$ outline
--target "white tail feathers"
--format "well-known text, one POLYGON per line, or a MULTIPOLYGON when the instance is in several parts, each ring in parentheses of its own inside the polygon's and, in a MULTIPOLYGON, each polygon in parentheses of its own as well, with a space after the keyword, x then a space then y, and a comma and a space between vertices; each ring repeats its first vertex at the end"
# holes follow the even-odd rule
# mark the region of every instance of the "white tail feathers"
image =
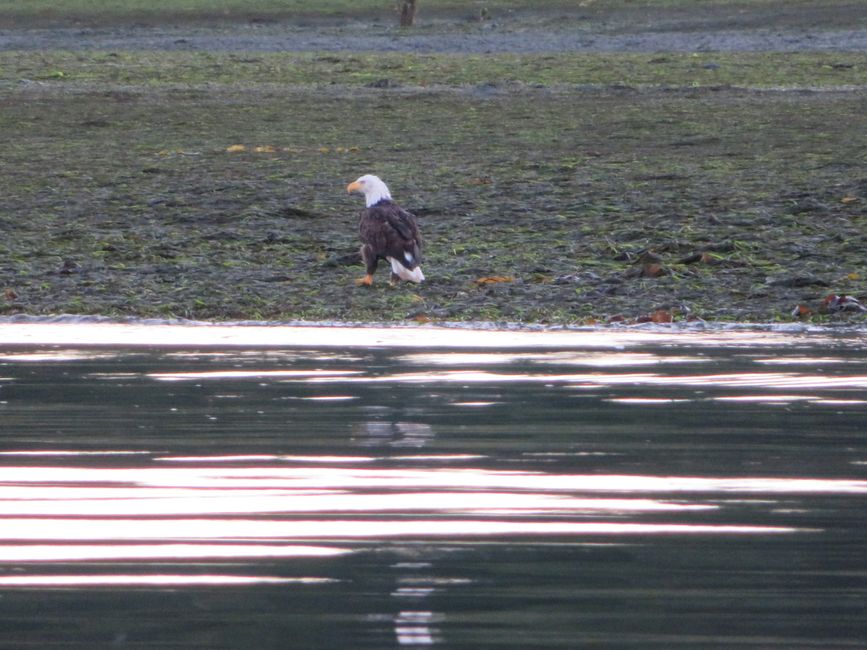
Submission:
POLYGON ((417 283, 421 283, 425 278, 420 266, 416 266, 412 271, 408 269, 396 259, 391 256, 386 259, 390 262, 393 273, 402 279, 402 280, 417 283))

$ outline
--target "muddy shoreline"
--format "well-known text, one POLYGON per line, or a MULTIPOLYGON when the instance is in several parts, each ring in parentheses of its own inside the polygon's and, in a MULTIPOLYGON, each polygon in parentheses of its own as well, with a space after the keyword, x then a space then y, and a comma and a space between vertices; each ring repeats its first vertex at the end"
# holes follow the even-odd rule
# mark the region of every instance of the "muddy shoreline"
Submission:
POLYGON ((457 54, 506 53, 622 52, 644 53, 663 52, 752 52, 867 51, 867 29, 756 29, 744 30, 646 31, 623 33, 606 33, 580 27, 575 30, 476 28, 458 33, 429 33, 409 34, 383 26, 356 28, 304 28, 292 26, 266 26, 234 25, 226 28, 187 27, 67 28, 15 30, 0 30, 0 50, 129 50, 263 52, 301 51, 344 52, 452 53, 457 54))
POLYGON ((580 2, 541 2, 531 9, 486 3, 483 14, 475 3, 459 9, 424 2, 415 28, 400 29, 391 11, 354 9, 350 3, 341 13, 328 13, 328 1, 317 11, 311 7, 304 13, 228 8, 214 15, 181 9, 123 13, 64 13, 63 8, 0 17, 0 50, 132 50, 262 52, 299 51, 439 53, 468 54, 495 53, 598 52, 747 52, 862 51, 867 49, 867 16, 862 3, 849 0, 830 0, 820 4, 798 0, 765 0, 761 2, 716 1, 696 6, 682 2, 634 3, 590 1, 580 2))
POLYGON ((867 303, 867 155, 862 140, 867 128, 864 18, 844 2, 819 20, 798 12, 770 22, 760 15, 572 16, 555 29, 550 15, 515 17, 490 25, 434 21, 408 36, 383 23, 262 23, 26 28, 0 31, 0 116, 16 136, 0 153, 6 184, 0 220, 0 314, 78 314, 230 321, 509 322, 564 325, 680 321, 864 323, 864 310, 828 307, 827 296, 851 296, 867 303), (424 285, 389 287, 384 274, 371 290, 357 288, 355 213, 359 206, 344 194, 345 183, 366 171, 383 175, 398 200, 418 214, 427 243, 424 285))

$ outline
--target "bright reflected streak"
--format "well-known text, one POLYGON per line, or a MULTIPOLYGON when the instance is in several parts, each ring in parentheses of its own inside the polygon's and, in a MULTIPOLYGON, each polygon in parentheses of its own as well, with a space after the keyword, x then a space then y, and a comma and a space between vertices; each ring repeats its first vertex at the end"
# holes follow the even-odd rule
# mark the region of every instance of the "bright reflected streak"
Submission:
POLYGON ((101 372, 97 373, 89 373, 85 376, 92 378, 95 378, 101 380, 121 380, 141 377, 139 373, 125 372, 101 372))
POLYGON ((245 379, 282 378, 341 377, 361 374, 363 371, 347 370, 320 370, 252 370, 248 371, 234 370, 221 370, 202 372, 163 373, 147 373, 147 377, 161 381, 179 381, 225 379, 245 379))
POLYGON ((403 537, 447 536, 454 537, 486 537, 502 535, 652 535, 667 534, 746 535, 784 534, 806 531, 798 528, 769 526, 633 523, 605 522, 570 522, 558 521, 536 522, 486 519, 480 520, 461 519, 337 520, 304 520, 282 521, 232 519, 228 520, 202 519, 139 520, 133 519, 71 519, 64 522, 66 528, 61 528, 57 519, 5 519, 2 531, 3 538, 22 540, 225 540, 356 539, 377 539, 403 537))
POLYGON ((428 455, 418 454, 420 455, 398 456, 389 456, 393 460, 401 460, 416 461, 421 460, 426 461, 430 461, 434 460, 439 461, 455 461, 474 460, 488 458, 488 456, 476 454, 434 454, 428 455))
POLYGON ((496 405, 503 402, 489 401, 471 401, 469 402, 453 402, 451 406, 474 407, 484 407, 496 405))
POLYGON ((194 360, 243 357, 249 358, 285 361, 328 361, 355 362, 360 361, 362 357, 337 353, 324 353, 317 351, 295 350, 265 350, 254 349, 250 350, 234 350, 230 352, 212 351, 197 351, 191 352, 181 351, 165 353, 168 358, 185 360, 190 359, 194 360))
POLYGON ((251 462, 272 461, 279 460, 280 456, 272 455, 262 454, 260 455, 241 455, 219 456, 212 456, 158 457, 154 458, 155 461, 185 463, 214 463, 237 462, 251 462))
POLYGON ((491 490, 524 491, 605 491, 615 493, 655 492, 660 493, 704 492, 708 493, 763 492, 778 494, 867 494, 867 480, 826 479, 677 477, 663 476, 557 474, 443 468, 433 469, 374 469, 343 467, 172 467, 115 469, 58 467, 5 467, 0 475, 0 483, 22 490, 29 484, 99 484, 98 488, 115 482, 127 488, 132 484, 151 487, 230 489, 321 489, 325 490, 387 488, 491 490))
POLYGON ((602 401, 616 403, 642 405, 653 405, 662 404, 667 405, 675 403, 688 402, 695 401, 690 399, 662 398, 607 398, 602 401))
POLYGON ((579 354, 568 352, 560 353, 551 353, 544 356, 539 355, 534 361, 541 364, 550 365, 568 365, 598 367, 604 368, 613 367, 704 363, 713 361, 707 357, 689 356, 663 356, 647 353, 611 353, 579 354))
POLYGON ((153 574, 141 575, 132 574, 128 575, 64 575, 0 576, 0 586, 9 587, 77 587, 122 585, 127 586, 193 586, 197 585, 224 586, 267 584, 318 584, 336 582, 336 580, 325 578, 289 578, 261 576, 211 575, 189 575, 153 574))
POLYGON ((454 366, 465 365, 470 366, 507 364, 537 356, 518 353, 498 353, 494 352, 484 353, 453 353, 419 353, 401 356, 396 359, 401 363, 417 365, 443 365, 454 366))
POLYGON ((783 388, 867 388, 867 375, 858 375, 839 377, 793 373, 741 373, 706 375, 663 375, 651 373, 626 373, 618 374, 598 373, 576 374, 554 374, 502 373, 468 370, 449 370, 357 377, 323 377, 303 378, 299 380, 314 383, 443 383, 447 384, 498 383, 542 383, 546 384, 573 383, 576 387, 601 386, 609 387, 623 385, 684 386, 714 388, 750 387, 774 389, 783 388))
POLYGON ((0 361, 19 362, 46 362, 91 360, 102 359, 111 359, 119 357, 120 353, 112 353, 77 350, 59 350, 55 351, 49 351, 26 353, 8 353, 0 354, 0 361))
POLYGON ((830 364, 838 364, 861 363, 861 360, 849 360, 844 358, 832 357, 772 357, 770 358, 757 358, 752 360, 753 362, 766 365, 800 365, 817 366, 821 367, 830 364))
POLYGON ((424 598, 429 596, 435 592, 435 589, 431 587, 400 587, 391 593, 391 596, 395 597, 416 598, 424 598))
POLYGON ((395 619, 395 632, 399 645, 432 645, 438 641, 434 636, 434 630, 429 626, 443 618, 428 611, 402 611, 395 619))
POLYGON ((799 401, 810 401, 818 399, 816 396, 804 395, 743 395, 739 396, 726 396, 712 398, 717 401, 734 402, 776 403, 787 403, 799 401))
POLYGON ((359 399, 359 396, 347 395, 326 395, 322 396, 317 396, 305 397, 299 398, 307 401, 346 401, 359 399))
POLYGON ((398 584, 409 584, 414 586, 425 585, 441 586, 468 585, 473 583, 474 579, 463 578, 439 577, 428 575, 423 576, 402 576, 397 578, 398 584))
POLYGON ((400 362, 413 365, 466 366, 504 365, 517 362, 550 365, 569 365, 595 367, 614 367, 671 364, 706 363, 712 360, 706 357, 690 356, 663 356, 647 353, 611 352, 604 353, 594 352, 554 351, 542 353, 498 353, 494 352, 484 353, 418 353, 397 357, 400 362))
POLYGON ((441 348, 555 348, 559 349, 582 348, 617 349, 640 345, 666 345, 690 347, 700 345, 728 348, 747 348, 757 346, 790 346, 794 337, 800 335, 801 344, 826 345, 838 339, 815 331, 803 336, 807 329, 802 326, 774 331, 726 328, 696 331, 670 327, 573 330, 499 330, 480 328, 421 326, 374 327, 241 325, 203 323, 194 325, 129 323, 52 323, 30 322, 26 323, 0 323, 0 345, 74 345, 122 347, 247 347, 368 348, 372 347, 441 348))
POLYGON ((284 455, 279 457, 280 460, 286 461, 312 463, 332 464, 341 464, 364 463, 372 462, 377 459, 373 457, 351 456, 313 456, 291 455, 284 455))
POLYGON ((366 463, 376 461, 375 457, 349 456, 311 456, 289 455, 238 455, 236 456, 220 456, 156 457, 155 461, 186 463, 212 463, 258 461, 285 461, 328 464, 335 463, 341 464, 366 463))
POLYGON ((352 553, 349 549, 317 546, 283 545, 176 544, 154 545, 44 545, 0 546, 0 562, 50 562, 140 560, 183 560, 241 558, 297 557, 331 557, 352 553))
MULTIPOLYGON (((130 516, 235 515, 270 513, 353 512, 375 513, 380 512, 451 512, 544 514, 553 511, 600 511, 611 512, 690 511, 716 509, 711 505, 687 505, 640 499, 573 498, 556 494, 551 495, 502 492, 419 492, 376 494, 357 494, 334 491, 326 493, 298 493, 270 494, 255 490, 239 496, 231 490, 166 498, 150 497, 146 493, 137 498, 111 498, 111 490, 105 490, 102 498, 76 499, 72 488, 67 499, 39 499, 39 489, 33 490, 30 498, 0 501, 0 516, 130 516)), ((16 535, 16 530, 0 530, 0 539, 16 535)))
MULTIPOLYGON (((138 455, 147 455, 153 453, 149 451, 106 450, 100 451, 59 450, 58 450, 20 450, 16 451, 4 451, 0 452, 0 456, 52 457, 77 456, 115 456, 138 455)), ((2 481, 2 474, 0 474, 0 481, 2 481)))
POLYGON ((621 455, 613 452, 523 452, 522 456, 535 457, 589 457, 594 456, 599 457, 617 455, 621 455))
POLYGON ((867 375, 857 375, 842 377, 831 377, 820 375, 812 375, 793 373, 734 373, 730 374, 686 376, 653 376, 638 382, 659 385, 674 385, 720 387, 744 387, 789 388, 795 387, 810 388, 867 388, 867 375))

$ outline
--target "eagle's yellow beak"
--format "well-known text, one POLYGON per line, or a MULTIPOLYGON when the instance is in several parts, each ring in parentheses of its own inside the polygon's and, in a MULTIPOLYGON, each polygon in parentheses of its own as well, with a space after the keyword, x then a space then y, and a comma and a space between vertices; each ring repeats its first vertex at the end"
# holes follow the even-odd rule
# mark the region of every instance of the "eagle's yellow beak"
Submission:
POLYGON ((355 181, 351 183, 346 188, 348 193, 357 192, 362 192, 361 184, 357 181, 355 181))

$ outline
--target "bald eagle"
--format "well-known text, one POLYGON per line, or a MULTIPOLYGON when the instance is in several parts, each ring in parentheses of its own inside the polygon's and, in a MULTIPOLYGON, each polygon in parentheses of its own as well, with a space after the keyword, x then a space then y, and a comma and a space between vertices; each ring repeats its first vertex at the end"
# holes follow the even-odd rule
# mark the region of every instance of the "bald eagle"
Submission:
POLYGON ((392 265, 391 281, 395 282, 401 279, 409 282, 420 283, 425 279, 420 266, 422 241, 415 217, 393 201, 386 185, 378 176, 368 174, 361 177, 347 186, 347 191, 363 193, 366 200, 366 208, 359 212, 359 232, 362 243, 361 256, 366 268, 366 275, 355 283, 359 285, 370 286, 380 258, 387 260, 392 265))

